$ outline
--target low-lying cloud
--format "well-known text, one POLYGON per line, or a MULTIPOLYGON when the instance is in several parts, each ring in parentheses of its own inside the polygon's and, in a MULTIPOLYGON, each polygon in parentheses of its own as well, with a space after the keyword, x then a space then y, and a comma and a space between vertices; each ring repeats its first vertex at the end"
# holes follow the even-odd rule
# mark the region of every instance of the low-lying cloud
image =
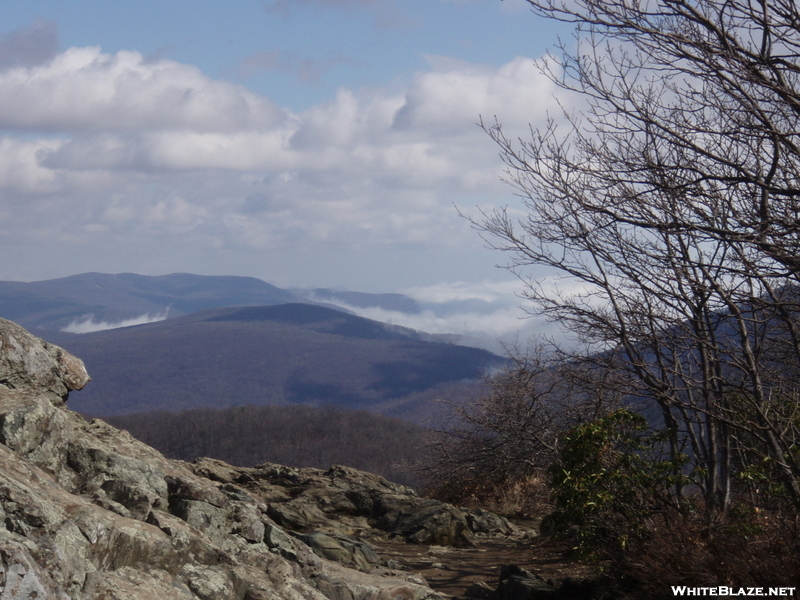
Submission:
POLYGON ((164 320, 169 317, 166 312, 153 315, 147 313, 140 316, 115 322, 101 321, 95 321, 93 315, 88 315, 80 319, 75 319, 68 325, 60 330, 63 332, 78 334, 83 334, 126 327, 152 323, 164 320))
POLYGON ((508 345, 514 345, 519 339, 524 340, 534 335, 539 328, 534 325, 531 319, 524 321, 525 313, 515 306, 497 309, 487 313, 471 312, 457 312, 446 314, 432 308, 426 309, 416 314, 411 314, 377 308, 359 308, 342 304, 341 306, 363 317, 428 333, 451 336, 454 341, 460 344, 478 347, 502 354, 508 345))
POLYGON ((333 295, 318 299, 338 306, 359 316, 428 333, 449 336, 455 343, 480 347, 503 355, 511 347, 525 344, 529 338, 558 334, 557 328, 542 318, 534 318, 526 311, 525 300, 520 296, 525 286, 519 281, 487 281, 472 283, 462 282, 447 282, 431 286, 410 288, 403 291, 405 295, 416 301, 419 310, 405 312, 377 306, 354 306, 333 295))

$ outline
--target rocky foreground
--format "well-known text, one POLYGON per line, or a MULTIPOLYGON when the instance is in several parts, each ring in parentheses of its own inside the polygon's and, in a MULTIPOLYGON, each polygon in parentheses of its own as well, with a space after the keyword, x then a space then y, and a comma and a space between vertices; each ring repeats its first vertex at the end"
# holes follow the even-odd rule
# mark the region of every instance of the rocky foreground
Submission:
POLYGON ((0 320, 0 599, 109 600, 276 600, 280 599, 381 600, 418 600, 439 598, 420 576, 402 571, 394 561, 380 558, 369 540, 401 539, 410 543, 469 547, 481 536, 523 536, 506 519, 481 511, 464 511, 437 501, 418 497, 413 490, 372 475, 337 466, 325 471, 267 464, 252 468, 239 468, 205 458, 191 464, 172 460, 100 420, 87 421, 65 407, 68 393, 82 388, 90 379, 80 359, 35 337, 12 322, 0 320))

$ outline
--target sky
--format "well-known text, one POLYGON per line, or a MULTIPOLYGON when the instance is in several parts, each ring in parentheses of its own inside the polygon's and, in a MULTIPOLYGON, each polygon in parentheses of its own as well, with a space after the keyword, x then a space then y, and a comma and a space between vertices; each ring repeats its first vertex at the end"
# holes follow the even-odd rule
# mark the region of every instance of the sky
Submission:
POLYGON ((506 259, 490 249, 460 214, 501 207, 520 208, 511 188, 500 180, 503 169, 496 146, 476 123, 497 117, 508 131, 521 136, 559 110, 557 88, 540 73, 535 62, 570 31, 534 16, 524 0, 205 0, 24 0, 7 0, 0 9, 0 280, 35 281, 86 272, 158 274, 252 275, 281 287, 327 287, 368 292, 404 292, 424 301, 484 299, 489 315, 504 306, 502 318, 518 318, 520 285, 511 274, 495 267, 506 259))

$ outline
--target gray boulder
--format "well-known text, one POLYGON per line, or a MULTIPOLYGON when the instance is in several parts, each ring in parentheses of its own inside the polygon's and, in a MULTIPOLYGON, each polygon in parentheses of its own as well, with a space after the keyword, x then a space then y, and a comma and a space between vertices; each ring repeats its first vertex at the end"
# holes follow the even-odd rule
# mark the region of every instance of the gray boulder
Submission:
POLYGON ((464 547, 475 547, 474 538, 464 514, 461 510, 451 505, 434 500, 411 497, 401 497, 394 495, 385 495, 376 500, 376 526, 391 533, 404 537, 407 541, 419 544, 464 547))
POLYGON ((0 318, 0 388, 27 390, 34 390, 38 393, 48 395, 55 404, 64 404, 70 391, 82 389, 90 379, 82 361, 59 347, 45 342, 13 322, 0 318))
POLYGON ((471 531, 476 534, 510 536, 517 536, 522 534, 519 529, 515 526, 506 518, 482 509, 466 510, 465 515, 467 523, 471 531))

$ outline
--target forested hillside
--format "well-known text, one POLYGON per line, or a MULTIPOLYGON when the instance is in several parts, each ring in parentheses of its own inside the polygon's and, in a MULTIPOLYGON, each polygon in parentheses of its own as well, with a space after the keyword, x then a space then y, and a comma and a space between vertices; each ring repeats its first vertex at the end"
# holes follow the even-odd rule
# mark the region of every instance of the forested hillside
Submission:
POLYGON ((433 407, 430 391, 439 396, 442 386, 468 388, 483 375, 504 362, 501 358, 484 350, 428 341, 416 332, 379 323, 323 307, 305 304, 291 304, 274 306, 216 309, 145 325, 79 335, 54 332, 45 338, 83 357, 94 379, 93 385, 70 400, 72 409, 97 416, 161 410, 182 410, 201 407, 220 408, 232 406, 286 404, 339 405, 425 420, 433 407))
POLYGON ((128 431, 139 440, 157 449, 167 457, 189 461, 202 457, 216 458, 233 465, 249 467, 268 462, 297 467, 329 468, 332 464, 340 464, 371 472, 405 485, 417 485, 420 480, 413 468, 424 460, 426 429, 408 421, 337 407, 316 408, 308 406, 242 406, 224 409, 197 409, 179 412, 162 411, 104 418, 112 425, 128 431))

